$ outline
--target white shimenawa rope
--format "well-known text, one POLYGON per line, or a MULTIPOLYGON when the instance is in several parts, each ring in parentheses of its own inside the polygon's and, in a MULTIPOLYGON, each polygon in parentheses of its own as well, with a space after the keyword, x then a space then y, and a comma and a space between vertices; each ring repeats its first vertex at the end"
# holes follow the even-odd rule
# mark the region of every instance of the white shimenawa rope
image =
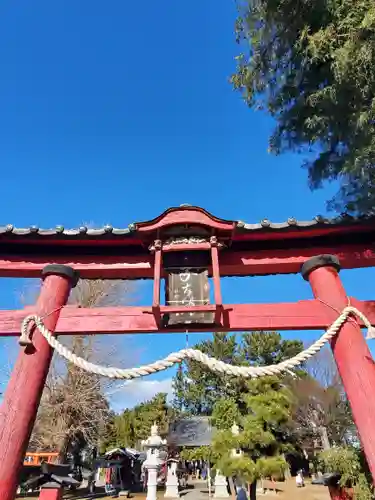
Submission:
POLYGON ((85 371, 98 375, 114 379, 132 379, 141 377, 165 370, 186 359, 193 360, 203 364, 212 371, 237 377, 254 378, 270 375, 276 375, 290 371, 303 363, 320 351, 324 345, 338 333, 342 325, 348 320, 351 315, 358 317, 364 324, 370 332, 374 328, 364 314, 355 307, 347 306, 324 334, 308 348, 290 359, 270 366, 236 366, 228 364, 207 355, 198 350, 190 349, 184 349, 171 354, 163 359, 147 365, 129 369, 102 366, 89 362, 78 356, 58 341, 44 325, 42 317, 31 315, 25 318, 22 323, 20 343, 26 344, 30 343, 28 331, 29 325, 35 324, 43 336, 54 350, 67 360, 85 371))

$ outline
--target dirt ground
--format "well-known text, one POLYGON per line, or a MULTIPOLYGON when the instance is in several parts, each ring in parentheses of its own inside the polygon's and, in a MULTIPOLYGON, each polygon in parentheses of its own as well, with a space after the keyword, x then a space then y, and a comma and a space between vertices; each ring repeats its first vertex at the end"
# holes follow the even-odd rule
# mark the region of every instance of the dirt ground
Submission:
MULTIPOLYGON (((330 496, 326 487, 308 484, 303 488, 297 488, 294 480, 285 482, 276 483, 277 494, 270 492, 264 495, 258 495, 259 500, 263 499, 265 500, 273 498, 280 500, 330 500, 330 496)), ((65 495, 63 499, 70 500, 79 500, 90 497, 86 496, 79 496, 65 495)), ((133 500, 145 500, 146 496, 143 494, 132 494, 133 500)), ((32 496, 18 496, 19 499, 24 498, 28 500, 38 500, 38 497, 32 496)), ((112 497, 95 496, 94 498, 99 498, 102 500, 112 500, 112 497)), ((164 492, 161 491, 157 498, 160 500, 164 499, 164 492)), ((266 487, 272 485, 265 483, 266 487)), ((182 493, 181 498, 183 500, 184 497, 182 493)))
MULTIPOLYGON (((283 483, 277 483, 277 488, 281 491, 275 496, 281 500, 330 500, 330 496, 327 488, 323 486, 320 486, 308 484, 303 488, 297 488, 294 480, 283 483)), ((259 498, 268 498, 272 495, 259 495, 259 498)))
MULTIPOLYGON (((264 495, 256 495, 259 500, 263 499, 265 500, 273 498, 280 500, 330 500, 328 489, 323 486, 317 486, 307 483, 304 488, 297 488, 294 478, 292 480, 281 483, 275 483, 276 489, 276 496, 272 490, 273 486, 270 482, 265 481, 264 485, 266 488, 270 488, 270 491, 264 495)), ((196 485, 195 490, 190 490, 185 500, 189 500, 190 495, 192 500, 195 496, 204 499, 209 497, 206 493, 207 489, 201 490, 200 485, 196 485)), ((80 496, 79 495, 73 496, 69 494, 64 495, 64 499, 69 500, 79 500, 90 497, 86 495, 80 496)), ((146 500, 146 495, 142 493, 133 493, 130 498, 134 498, 134 500, 146 500)), ((29 500, 38 500, 37 496, 20 496, 16 497, 19 499, 23 498, 29 500)), ((164 500, 164 491, 160 491, 158 494, 158 500, 164 500)), ((112 500, 113 497, 104 497, 100 496, 99 498, 103 500, 112 500)), ((186 492, 181 492, 181 500, 183 500, 186 492)))

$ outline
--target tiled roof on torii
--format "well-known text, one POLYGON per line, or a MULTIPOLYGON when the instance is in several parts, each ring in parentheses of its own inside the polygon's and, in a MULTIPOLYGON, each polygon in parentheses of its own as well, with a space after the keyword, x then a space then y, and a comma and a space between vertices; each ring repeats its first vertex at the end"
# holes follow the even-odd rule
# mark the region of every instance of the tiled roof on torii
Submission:
POLYGON ((302 264, 313 256, 321 254, 336 254, 345 269, 375 266, 375 217, 354 218, 343 216, 332 219, 317 217, 309 221, 301 221, 291 218, 284 222, 276 223, 265 219, 255 224, 218 218, 200 207, 184 205, 170 208, 152 220, 134 223, 124 228, 115 228, 108 225, 98 229, 83 227, 68 230, 61 226, 51 229, 32 227, 22 229, 9 226, 0 227, 0 275, 14 277, 39 277, 44 266, 52 262, 71 266, 78 270, 84 279, 153 279, 155 248, 162 249, 163 264, 171 266, 178 252, 186 259, 188 252, 195 251, 195 257, 205 259, 216 245, 220 252, 220 276, 241 276, 298 273, 302 264))
POLYGON ((17 254, 22 249, 22 253, 27 252, 37 253, 54 252, 63 253, 79 251, 85 253, 105 248, 106 252, 122 254, 148 253, 150 246, 155 240, 170 241, 176 238, 204 238, 208 240, 211 236, 215 236, 217 240, 233 250, 259 250, 271 247, 279 249, 291 247, 298 248, 318 244, 330 247, 337 239, 341 244, 362 243, 375 243, 375 217, 362 217, 358 218, 342 216, 331 219, 318 216, 308 221, 300 221, 292 217, 283 222, 275 222, 265 219, 257 223, 249 223, 218 218, 202 208, 188 205, 170 208, 152 220, 132 223, 123 229, 107 225, 100 228, 79 227, 75 229, 67 229, 62 226, 57 226, 52 229, 44 229, 34 226, 27 228, 18 228, 11 225, 0 227, 0 240, 2 247, 1 254, 17 254))

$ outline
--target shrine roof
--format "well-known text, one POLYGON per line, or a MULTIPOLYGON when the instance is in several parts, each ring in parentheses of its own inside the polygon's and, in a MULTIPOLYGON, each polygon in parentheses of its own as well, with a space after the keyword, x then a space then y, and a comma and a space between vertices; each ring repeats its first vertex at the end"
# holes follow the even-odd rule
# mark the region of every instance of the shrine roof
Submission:
POLYGON ((19 228, 10 224, 0 227, 0 241, 12 243, 21 242, 28 243, 57 242, 64 240, 85 244, 91 241, 116 241, 128 245, 144 243, 160 237, 178 237, 187 234, 201 236, 214 234, 231 241, 262 240, 284 238, 298 238, 310 236, 320 236, 332 234, 348 234, 353 231, 361 233, 371 233, 375 231, 375 217, 371 216, 354 217, 343 215, 333 218, 318 216, 306 221, 298 220, 292 217, 282 222, 273 222, 267 218, 255 223, 249 223, 238 220, 226 220, 214 216, 202 208, 189 205, 182 205, 178 207, 171 207, 153 220, 132 223, 123 228, 117 228, 110 225, 106 225, 100 228, 81 227, 69 229, 62 226, 46 229, 35 226, 19 228))

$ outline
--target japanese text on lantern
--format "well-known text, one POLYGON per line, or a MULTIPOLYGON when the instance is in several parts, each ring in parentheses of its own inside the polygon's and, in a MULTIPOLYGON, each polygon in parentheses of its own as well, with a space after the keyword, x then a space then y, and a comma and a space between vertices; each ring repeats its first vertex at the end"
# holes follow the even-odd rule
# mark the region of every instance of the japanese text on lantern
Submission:
MULTIPOLYGON (((209 283, 207 270, 194 270, 187 268, 176 271, 172 271, 168 274, 166 288, 166 304, 172 306, 181 306, 188 307, 205 305, 209 304, 209 283)), ((210 313, 202 312, 190 311, 170 314, 168 325, 176 324, 209 323, 213 321, 210 313)))

